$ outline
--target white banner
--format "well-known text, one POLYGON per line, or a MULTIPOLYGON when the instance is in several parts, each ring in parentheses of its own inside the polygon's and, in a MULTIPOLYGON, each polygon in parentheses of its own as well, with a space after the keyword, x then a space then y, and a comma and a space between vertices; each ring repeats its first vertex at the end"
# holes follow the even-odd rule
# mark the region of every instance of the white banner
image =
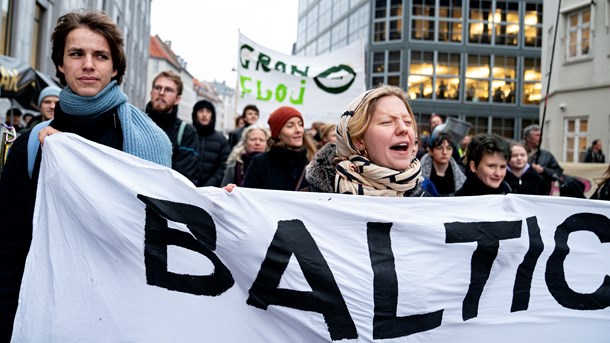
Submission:
POLYGON ((281 106, 291 106, 296 108, 303 114, 306 127, 310 127, 312 122, 317 121, 332 123, 337 123, 340 115, 345 112, 350 102, 365 90, 364 53, 364 41, 360 40, 330 53, 311 57, 304 57, 282 54, 259 45, 240 33, 239 38, 237 75, 238 73, 237 106, 241 111, 247 104, 255 104, 260 110, 259 123, 265 126, 270 113, 281 106))
POLYGON ((525 196, 495 196, 452 198, 388 198, 317 193, 302 193, 239 188, 230 194, 219 188, 195 188, 174 171, 68 134, 56 134, 46 139, 39 183, 32 246, 27 260, 13 336, 15 342, 314 342, 318 341, 405 342, 607 342, 610 325, 610 203, 570 198, 525 196))

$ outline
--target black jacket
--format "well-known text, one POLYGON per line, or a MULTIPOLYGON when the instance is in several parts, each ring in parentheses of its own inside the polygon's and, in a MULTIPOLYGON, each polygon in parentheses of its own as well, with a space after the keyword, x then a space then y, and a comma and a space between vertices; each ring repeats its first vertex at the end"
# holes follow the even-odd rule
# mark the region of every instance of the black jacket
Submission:
POLYGON ((300 150, 292 150, 282 146, 273 146, 269 151, 256 155, 253 159, 247 171, 243 185, 245 187, 263 189, 295 191, 300 180, 299 189, 306 188, 308 184, 304 176, 304 170, 308 162, 307 157, 307 150, 304 148, 300 150))
POLYGON ((457 196, 473 196, 493 194, 506 194, 511 192, 510 188, 508 184, 503 180, 498 188, 492 188, 484 184, 473 172, 467 171, 466 174, 466 180, 464 184, 454 195, 457 196))
POLYGON ((174 106, 170 112, 159 112, 153 109, 150 102, 146 105, 146 112, 149 116, 168 136, 172 144, 173 151, 172 156, 172 168, 180 173, 197 185, 197 169, 199 161, 199 141, 197 133, 194 127, 189 124, 185 125, 180 145, 178 141, 179 131, 183 121, 177 117, 177 113, 178 105, 174 106))
MULTIPOLYGON (((28 173, 27 166, 28 160, 27 145, 31 130, 20 136, 13 144, 9 153, 0 181, 0 342, 8 342, 11 337, 13 322, 17 307, 20 287, 24 271, 26 257, 29 251, 32 237, 33 215, 41 156, 41 149, 39 148, 31 179, 28 173)), ((116 114, 116 109, 109 111, 98 118, 76 117, 64 114, 59 105, 55 109, 55 117, 50 125, 59 131, 75 133, 90 140, 122 151, 123 141, 123 136, 120 123, 116 114)))
POLYGON ((546 182, 543 177, 530 167, 519 177, 518 177, 510 171, 507 171, 504 181, 507 182, 510 187, 512 193, 522 194, 539 195, 548 195, 546 182))
POLYGON ((212 117, 209 125, 201 125, 198 120, 195 109, 192 113, 193 126, 194 126, 198 135, 199 143, 199 158, 197 170, 197 181, 196 185, 199 187, 210 186, 219 187, 223 179, 226 166, 226 162, 231 151, 231 149, 226 138, 219 132, 215 131, 215 125, 216 113, 212 109, 212 117))
POLYGON ((544 171, 540 174, 545 178, 547 188, 546 190, 546 194, 550 194, 552 183, 560 178, 563 174, 563 170, 553 155, 548 151, 540 149, 538 153, 537 162, 536 161, 536 154, 534 154, 528 158, 529 164, 536 163, 543 167, 544 171))

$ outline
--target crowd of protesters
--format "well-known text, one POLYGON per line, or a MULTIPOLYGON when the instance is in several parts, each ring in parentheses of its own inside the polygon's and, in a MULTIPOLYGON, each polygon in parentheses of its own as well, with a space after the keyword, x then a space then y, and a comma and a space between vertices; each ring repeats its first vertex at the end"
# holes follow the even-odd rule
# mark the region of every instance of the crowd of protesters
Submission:
MULTIPOLYGON (((94 11, 70 12, 60 17, 52 35, 52 58, 63 88, 50 87, 41 91, 38 102, 41 114, 30 119, 11 149, 0 180, 0 217, 4 218, 0 251, 0 341, 10 337, 25 261, 30 245, 38 175, 44 138, 57 132, 69 132, 110 147, 174 169, 199 187, 207 186, 224 187, 229 191, 237 187, 290 191, 306 191, 362 195, 402 197, 439 196, 471 196, 515 193, 549 196, 553 182, 570 183, 552 153, 540 148, 540 127, 532 124, 523 130, 524 142, 509 141, 495 134, 467 135, 461 142, 445 132, 441 115, 430 116, 430 135, 419 135, 414 114, 403 90, 395 86, 381 85, 366 91, 354 99, 336 122, 306 124, 306 117, 295 107, 282 106, 270 113, 267 123, 258 123, 259 108, 249 104, 235 121, 236 127, 227 137, 216 129, 216 107, 207 100, 199 100, 192 109, 192 124, 179 120, 177 111, 183 88, 180 76, 172 72, 162 72, 153 79, 150 100, 143 111, 131 105, 120 88, 126 66, 123 36, 116 24, 105 13, 94 11)), ((600 140, 595 140, 587 153, 587 162, 605 162, 600 140)), ((610 200, 610 167, 593 198, 610 200)), ((24 120, 19 110, 11 110, 9 125, 24 120)))

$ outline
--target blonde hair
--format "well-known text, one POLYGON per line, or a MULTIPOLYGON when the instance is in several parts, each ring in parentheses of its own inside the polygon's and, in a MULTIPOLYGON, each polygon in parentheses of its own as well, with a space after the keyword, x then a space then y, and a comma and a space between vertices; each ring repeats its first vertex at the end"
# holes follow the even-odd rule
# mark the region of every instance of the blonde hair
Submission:
MULTIPOLYGON (((228 157, 227 162, 229 164, 232 162, 238 162, 242 163, 242 157, 241 159, 242 154, 246 152, 245 143, 252 132, 256 130, 259 130, 263 132, 265 136, 265 142, 267 142, 270 136, 270 134, 268 130, 258 125, 252 125, 245 128, 242 133, 240 140, 233 149, 228 157)), ((267 148, 269 146, 267 143, 267 148)))
POLYGON ((344 158, 360 153, 355 147, 353 142, 360 140, 364 135, 371 123, 373 115, 375 112, 378 101, 382 98, 388 96, 394 96, 400 99, 404 104, 410 116, 413 123, 413 129, 417 138, 417 128, 415 118, 412 110, 406 99, 407 95, 401 88, 389 85, 380 85, 361 94, 350 103, 348 110, 342 115, 337 128, 338 137, 337 138, 337 155, 344 158))

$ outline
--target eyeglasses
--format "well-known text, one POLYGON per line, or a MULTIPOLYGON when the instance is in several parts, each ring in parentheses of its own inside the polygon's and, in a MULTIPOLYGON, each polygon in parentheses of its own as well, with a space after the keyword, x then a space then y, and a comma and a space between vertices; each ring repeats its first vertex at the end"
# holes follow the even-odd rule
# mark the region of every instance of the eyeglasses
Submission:
POLYGON ((159 85, 155 85, 154 87, 153 85, 153 90, 159 93, 164 92, 169 94, 174 93, 176 93, 176 90, 170 87, 163 87, 159 85))

